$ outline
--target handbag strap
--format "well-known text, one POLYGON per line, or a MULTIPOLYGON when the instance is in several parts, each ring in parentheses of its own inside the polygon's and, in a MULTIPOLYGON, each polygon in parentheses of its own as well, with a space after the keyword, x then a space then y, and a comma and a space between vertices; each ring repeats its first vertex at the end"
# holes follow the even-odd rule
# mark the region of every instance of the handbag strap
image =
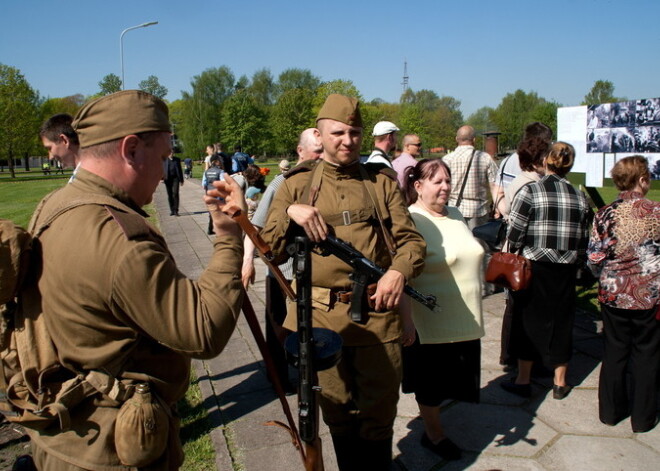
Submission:
POLYGON ((474 147, 467 167, 463 181, 461 187, 455 206, 458 208, 462 202, 463 194, 469 174, 469 173, 472 163, 476 150, 474 147))

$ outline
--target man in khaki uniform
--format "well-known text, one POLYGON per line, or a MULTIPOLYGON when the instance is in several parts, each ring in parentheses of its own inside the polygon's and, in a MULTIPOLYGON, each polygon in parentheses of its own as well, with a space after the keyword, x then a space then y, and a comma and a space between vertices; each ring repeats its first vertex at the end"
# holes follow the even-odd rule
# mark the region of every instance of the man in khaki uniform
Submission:
MULTIPOLYGON (((426 245, 414 227, 397 185, 396 173, 384 166, 362 166, 358 161, 362 135, 362 122, 357 99, 335 94, 329 96, 318 114, 316 135, 323 147, 322 160, 300 164, 289 172, 274 198, 268 220, 261 234, 274 250, 277 264, 287 257, 285 248, 302 229, 312 241, 319 242, 331 231, 388 271, 380 280, 373 296, 374 310, 367 313, 365 323, 351 322, 350 304, 344 292, 351 292, 350 267, 334 256, 324 257, 312 254, 313 320, 315 326, 332 329, 343 337, 342 361, 336 367, 318 373, 321 390, 320 403, 324 419, 330 428, 340 470, 362 469, 385 470, 390 466, 393 429, 401 377, 400 320, 396 310, 405 283, 422 271, 426 245), (387 230, 382 232, 379 216, 387 230)), ((291 305, 284 326, 296 331, 295 306, 291 305)))
MULTIPOLYGON (((40 237, 43 260, 43 272, 38 284, 43 300, 43 314, 62 363, 75 372, 99 371, 119 380, 118 387, 106 394, 96 393, 72 409, 70 429, 62 431, 56 426, 31 434, 35 461, 39 470, 127 470, 118 456, 119 441, 132 443, 134 454, 144 445, 145 453, 154 455, 139 469, 160 470, 179 469, 183 459, 179 436, 179 426, 174 407, 188 389, 191 358, 212 358, 221 352, 233 331, 242 301, 240 274, 242 247, 240 228, 224 214, 218 200, 205 196, 215 227, 214 252, 207 268, 195 283, 178 270, 161 234, 144 219, 148 215, 140 208, 150 202, 162 176, 163 163, 171 151, 168 109, 163 101, 142 91, 127 90, 99 98, 84 105, 72 123, 80 139, 80 166, 76 179, 46 200, 41 215, 77 199, 106 198, 106 203, 82 205, 64 212, 40 237), (147 387, 169 416, 164 428, 132 434, 115 424, 119 408, 132 391, 147 387), (154 435, 165 436, 166 444, 156 453, 140 440, 146 437, 155 441, 154 435)), ((244 199, 229 178, 213 196, 223 196, 229 205, 244 199)))

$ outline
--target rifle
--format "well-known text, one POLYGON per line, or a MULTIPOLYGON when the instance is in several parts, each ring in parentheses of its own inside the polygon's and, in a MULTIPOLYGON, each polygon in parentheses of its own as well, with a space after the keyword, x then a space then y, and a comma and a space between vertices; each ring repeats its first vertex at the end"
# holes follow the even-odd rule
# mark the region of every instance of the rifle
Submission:
MULTIPOLYGON (((348 243, 332 235, 327 235, 326 239, 318 243, 322 256, 334 255, 353 268, 353 271, 349 277, 353 283, 353 287, 351 299, 351 320, 355 322, 362 322, 363 310, 363 303, 365 291, 368 284, 376 282, 383 276, 386 270, 377 265, 348 243)), ((425 295, 406 284, 404 288, 404 292, 413 299, 421 303, 432 311, 437 313, 441 311, 440 307, 436 303, 436 297, 432 295, 425 295)))
POLYGON ((297 290, 297 309, 298 331, 286 337, 285 348, 295 366, 299 367, 299 424, 300 438, 305 445, 305 470, 310 471, 324 471, 321 443, 318 433, 319 421, 317 393, 320 389, 317 383, 317 371, 330 368, 340 360, 342 340, 339 334, 328 329, 312 328, 311 256, 309 239, 305 237, 296 237, 294 262, 297 290))

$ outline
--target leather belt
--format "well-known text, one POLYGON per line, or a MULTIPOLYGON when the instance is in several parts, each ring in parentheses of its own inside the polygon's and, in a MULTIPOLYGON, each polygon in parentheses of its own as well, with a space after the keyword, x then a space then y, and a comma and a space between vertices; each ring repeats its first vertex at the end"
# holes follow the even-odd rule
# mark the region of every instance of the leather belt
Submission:
POLYGON ((335 289, 331 289, 330 294, 330 298, 331 302, 336 302, 346 304, 350 304, 352 296, 352 291, 339 290, 335 289))

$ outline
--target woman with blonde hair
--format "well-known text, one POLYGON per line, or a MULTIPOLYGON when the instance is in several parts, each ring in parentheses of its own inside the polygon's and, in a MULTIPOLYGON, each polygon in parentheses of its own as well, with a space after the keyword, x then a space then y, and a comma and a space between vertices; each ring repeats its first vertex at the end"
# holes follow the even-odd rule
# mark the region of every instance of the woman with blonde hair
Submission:
POLYGON ((607 425, 615 425, 630 414, 633 432, 647 432, 657 425, 657 383, 660 365, 660 324, 656 318, 660 301, 660 203, 644 198, 650 187, 650 175, 647 159, 638 155, 625 158, 616 163, 611 172, 612 178, 620 193, 614 202, 602 208, 596 215, 588 248, 588 262, 593 271, 600 274, 598 298, 603 319, 604 351, 599 383, 599 419, 607 425), (632 396, 628 395, 627 371, 629 367, 632 396))
POLYGON ((552 145, 544 163, 545 176, 539 181, 522 187, 513 200, 509 220, 509 228, 507 236, 508 252, 520 253, 532 262, 532 281, 529 288, 513 293, 514 303, 511 338, 509 348, 511 355, 518 359, 518 375, 509 382, 501 383, 502 388, 511 393, 524 397, 531 397, 531 370, 534 362, 542 361, 545 365, 554 369, 553 399, 563 399, 572 390, 566 381, 567 365, 572 353, 572 330, 575 313, 575 293, 577 262, 585 256, 591 212, 584 194, 572 186, 565 176, 573 166, 575 155, 573 146, 564 142, 557 142, 552 145))

